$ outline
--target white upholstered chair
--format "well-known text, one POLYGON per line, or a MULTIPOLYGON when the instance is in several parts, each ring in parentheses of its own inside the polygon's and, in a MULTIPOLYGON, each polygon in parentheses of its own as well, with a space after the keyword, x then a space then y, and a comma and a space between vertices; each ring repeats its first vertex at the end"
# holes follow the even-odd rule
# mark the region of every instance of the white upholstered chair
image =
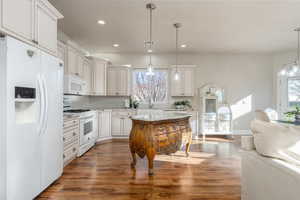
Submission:
POLYGON ((278 120, 278 115, 277 111, 273 110, 275 109, 268 108, 263 111, 264 110, 256 110, 255 113, 255 119, 258 120, 262 121, 269 122, 276 120, 278 120))

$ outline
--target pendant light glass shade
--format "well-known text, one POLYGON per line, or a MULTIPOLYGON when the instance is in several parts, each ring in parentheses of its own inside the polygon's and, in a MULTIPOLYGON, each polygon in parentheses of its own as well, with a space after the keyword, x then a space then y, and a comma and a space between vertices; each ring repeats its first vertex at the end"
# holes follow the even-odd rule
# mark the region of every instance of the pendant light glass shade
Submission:
POLYGON ((280 75, 283 76, 287 75, 290 76, 295 76, 297 72, 298 73, 300 69, 300 64, 299 66, 300 60, 300 28, 295 29, 296 33, 297 31, 298 39, 297 53, 297 57, 295 61, 291 64, 286 65, 285 68, 280 71, 280 75))

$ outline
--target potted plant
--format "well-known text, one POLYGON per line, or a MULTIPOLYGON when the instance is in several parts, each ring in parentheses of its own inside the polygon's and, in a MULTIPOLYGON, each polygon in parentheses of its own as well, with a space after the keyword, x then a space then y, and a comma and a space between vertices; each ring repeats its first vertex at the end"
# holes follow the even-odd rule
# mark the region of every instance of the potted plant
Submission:
POLYGON ((298 105, 297 107, 296 105, 295 110, 291 111, 285 113, 286 117, 291 119, 291 118, 295 119, 296 122, 300 122, 300 108, 298 105))
POLYGON ((175 100, 174 105, 176 109, 181 109, 182 110, 187 108, 191 108, 192 107, 190 101, 186 100, 182 100, 184 101, 176 101, 175 100))

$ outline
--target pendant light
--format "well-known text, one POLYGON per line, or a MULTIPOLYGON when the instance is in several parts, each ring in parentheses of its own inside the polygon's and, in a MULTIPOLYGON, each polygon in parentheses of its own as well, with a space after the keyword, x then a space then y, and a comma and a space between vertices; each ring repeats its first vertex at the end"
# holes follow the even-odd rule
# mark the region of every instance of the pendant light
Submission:
POLYGON ((294 76, 299 70, 300 68, 300 64, 299 66, 300 62, 300 28, 298 28, 294 30, 297 32, 298 39, 297 37, 298 40, 297 49, 297 57, 295 61, 291 64, 286 65, 286 66, 282 71, 281 69, 280 75, 284 76, 286 75, 290 76, 294 76))
POLYGON ((172 26, 174 26, 176 30, 176 69, 174 78, 175 80, 179 80, 180 76, 179 78, 178 65, 178 37, 179 29, 182 25, 180 23, 176 23, 172 26))
POLYGON ((152 61, 152 48, 154 43, 152 37, 152 25, 153 18, 152 13, 153 15, 153 10, 157 9, 156 8, 156 5, 153 3, 149 3, 146 5, 146 9, 149 10, 149 40, 146 42, 145 43, 147 50, 147 51, 149 54, 149 63, 147 69, 147 75, 152 76, 154 75, 152 61))

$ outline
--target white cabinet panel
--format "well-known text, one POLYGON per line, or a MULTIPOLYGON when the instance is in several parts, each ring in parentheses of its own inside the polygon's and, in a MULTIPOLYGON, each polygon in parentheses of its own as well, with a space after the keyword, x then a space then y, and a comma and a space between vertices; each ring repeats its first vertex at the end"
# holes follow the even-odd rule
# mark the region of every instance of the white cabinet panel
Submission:
POLYGON ((118 87, 120 95, 127 96, 128 94, 128 82, 129 84, 128 75, 128 70, 127 68, 123 68, 119 70, 119 87, 118 87))
POLYGON ((79 77, 84 78, 84 58, 79 54, 77 54, 77 73, 76 73, 79 77))
POLYGON ((183 70, 184 76, 184 87, 183 91, 185 96, 194 96, 194 69, 190 68, 188 68, 183 70))
POLYGON ((83 64, 83 78, 86 82, 85 89, 84 89, 86 94, 91 94, 92 90, 92 67, 89 61, 85 60, 83 64))
POLYGON ((1 26, 0 28, 2 32, 13 36, 25 42, 35 45, 45 51, 53 55, 57 56, 57 20, 64 17, 46 0, 1 0, 1 16, 0 20, 1 26))
POLYGON ((107 95, 114 96, 128 96, 129 94, 129 69, 124 67, 109 67, 107 70, 107 95))
POLYGON ((5 30, 10 32, 11 33, 21 37, 24 39, 29 40, 33 40, 34 32, 34 0, 2 0, 2 26, 5 30))
POLYGON ((174 79, 176 72, 176 70, 172 70, 171 77, 171 81, 172 79, 171 84, 172 82, 171 87, 171 95, 174 96, 182 96, 183 94, 182 83, 183 75, 179 69, 178 71, 179 79, 177 80, 174 79))
POLYGON ((101 132, 101 136, 105 137, 103 138, 107 138, 111 137, 111 112, 109 111, 105 111, 103 112, 102 113, 102 117, 101 132))
POLYGON ((119 74, 117 70, 114 69, 110 69, 109 67, 108 71, 107 80, 107 94, 111 96, 118 95, 119 95, 118 86, 118 82, 119 82, 118 78, 118 74, 119 74))
POLYGON ((130 133, 132 125, 132 122, 128 115, 131 113, 122 111, 120 112, 112 112, 112 136, 119 137, 128 137, 130 133))
POLYGON ((179 75, 179 79, 177 80, 174 79, 175 73, 176 73, 176 69, 174 68, 172 69, 171 78, 171 96, 194 96, 194 68, 192 67, 180 67, 178 70, 179 75))
POLYGON ((57 47, 58 45, 58 51, 57 55, 59 59, 61 59, 64 63, 66 66, 67 62, 66 63, 67 59, 67 52, 66 45, 63 43, 59 41, 58 42, 57 47))
POLYGON ((117 113, 113 112, 112 114, 111 121, 111 130, 112 136, 120 136, 122 133, 123 125, 120 115, 117 113))
POLYGON ((78 58, 77 54, 77 50, 76 50, 73 48, 69 46, 68 49, 68 61, 67 65, 65 65, 67 69, 67 74, 72 75, 79 75, 77 71, 77 61, 78 63, 77 58, 78 58))
POLYGON ((107 66, 106 62, 96 60, 94 61, 93 72, 93 94, 96 95, 106 95, 106 70, 107 66))
POLYGON ((36 22, 36 39, 39 45, 47 51, 51 53, 56 54, 57 52, 57 17, 53 14, 51 10, 45 2, 41 0, 37 0, 36 9, 36 18, 35 16, 36 22))
POLYGON ((129 136, 132 128, 132 121, 129 117, 125 117, 127 118, 124 118, 124 135, 129 136))

